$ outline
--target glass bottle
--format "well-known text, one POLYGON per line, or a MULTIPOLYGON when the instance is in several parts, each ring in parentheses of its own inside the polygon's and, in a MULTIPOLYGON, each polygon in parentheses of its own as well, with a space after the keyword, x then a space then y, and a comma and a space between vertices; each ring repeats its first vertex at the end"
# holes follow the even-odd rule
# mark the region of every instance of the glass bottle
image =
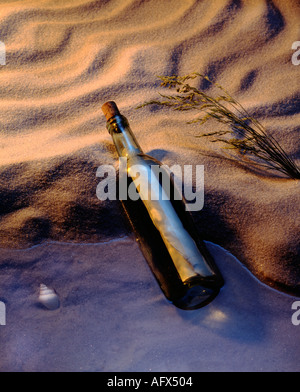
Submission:
POLYGON ((120 158, 126 159, 126 194, 119 195, 125 211, 144 256, 164 294, 169 301, 179 308, 189 310, 199 308, 206 305, 217 296, 224 283, 223 279, 212 257, 199 236, 191 215, 187 210, 184 199, 179 191, 175 186, 172 178, 161 162, 143 153, 143 152, 130 128, 128 121, 119 111, 115 103, 110 101, 101 106, 107 120, 107 128, 112 138, 120 158), (135 189, 135 194, 131 191, 135 189))

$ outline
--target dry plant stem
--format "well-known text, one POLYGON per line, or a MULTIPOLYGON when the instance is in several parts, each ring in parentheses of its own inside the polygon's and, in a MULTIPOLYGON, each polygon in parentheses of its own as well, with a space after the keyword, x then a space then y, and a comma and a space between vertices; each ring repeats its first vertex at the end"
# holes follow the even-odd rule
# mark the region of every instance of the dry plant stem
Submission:
POLYGON ((246 155, 254 160, 256 164, 272 170, 276 170, 293 179, 300 179, 300 170, 296 163, 291 159, 272 135, 268 134, 262 124, 250 115, 244 107, 238 102, 220 85, 212 82, 208 77, 198 73, 194 73, 183 77, 175 76, 160 76, 161 82, 161 86, 170 89, 176 89, 177 94, 168 95, 164 94, 159 94, 161 99, 147 102, 139 106, 139 108, 148 105, 157 105, 169 107, 175 110, 182 111, 195 110, 201 113, 199 117, 187 123, 199 123, 201 125, 212 119, 216 120, 220 123, 226 125, 226 129, 221 130, 200 135, 197 137, 210 137, 212 142, 221 142, 225 144, 227 148, 239 151, 241 157, 246 155), (213 97, 186 82, 192 79, 200 78, 206 80, 213 86, 217 87, 222 93, 218 97, 213 97))

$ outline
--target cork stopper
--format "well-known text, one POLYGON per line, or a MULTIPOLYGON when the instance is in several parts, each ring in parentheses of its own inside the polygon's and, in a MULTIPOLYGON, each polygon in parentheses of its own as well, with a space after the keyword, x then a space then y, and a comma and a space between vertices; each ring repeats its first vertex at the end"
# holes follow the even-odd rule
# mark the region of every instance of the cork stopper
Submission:
POLYGON ((115 102, 111 101, 107 101, 102 107, 102 110, 105 116, 107 121, 108 121, 113 117, 120 114, 119 110, 115 102))

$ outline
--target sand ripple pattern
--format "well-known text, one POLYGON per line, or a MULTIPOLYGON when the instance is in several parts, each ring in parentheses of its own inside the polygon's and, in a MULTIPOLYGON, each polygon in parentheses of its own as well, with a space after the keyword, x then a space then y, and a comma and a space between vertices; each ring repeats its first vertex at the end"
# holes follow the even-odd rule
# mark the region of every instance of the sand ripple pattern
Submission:
MULTIPOLYGON (((299 135, 300 112, 299 67, 291 65, 292 43, 300 39, 299 32, 300 6, 298 0, 163 0, 29 0, 25 1, 2 1, 0 5, 0 41, 5 42, 7 64, 0 67, 0 162, 1 240, 5 246, 17 246, 38 243, 43 239, 97 240, 109 234, 119 235, 124 229, 110 205, 104 205, 95 199, 95 169, 102 163, 114 163, 116 158, 100 107, 108 98, 117 101, 122 111, 129 117, 144 150, 169 163, 205 164, 208 175, 204 234, 207 238, 229 248, 260 277, 265 274, 270 281, 299 288, 300 273, 299 266, 299 222, 293 218, 298 211, 294 204, 299 205, 299 186, 265 175, 250 171, 230 162, 199 155, 199 151, 209 153, 212 145, 195 141, 194 136, 199 130, 185 125, 187 118, 181 113, 172 114, 164 110, 154 111, 148 108, 135 112, 136 105, 158 95, 159 85, 156 75, 184 74, 196 71, 206 74, 229 90, 280 139, 286 150, 296 159, 300 160, 299 135), (260 229, 254 233, 256 220, 269 227, 270 217, 273 224, 269 230, 260 229), (278 218, 281 218, 280 244, 275 242, 278 218), (262 192, 260 199, 249 193, 251 188, 262 192), (281 204, 272 197, 275 190, 280 196, 281 204), (220 203, 233 206, 230 214, 220 203), (112 230, 112 224, 119 224, 120 230, 112 230)), ((200 226, 204 218, 199 213, 200 226)))

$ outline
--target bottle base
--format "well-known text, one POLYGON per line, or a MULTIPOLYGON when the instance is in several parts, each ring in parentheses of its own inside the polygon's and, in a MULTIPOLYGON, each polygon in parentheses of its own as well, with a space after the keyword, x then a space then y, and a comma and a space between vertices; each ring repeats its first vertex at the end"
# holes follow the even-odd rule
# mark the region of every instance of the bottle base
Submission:
POLYGON ((181 309, 186 310, 195 310, 203 307, 207 305, 216 298, 220 291, 220 287, 210 287, 199 284, 194 285, 187 282, 187 289, 185 293, 181 298, 171 301, 175 306, 181 309))

